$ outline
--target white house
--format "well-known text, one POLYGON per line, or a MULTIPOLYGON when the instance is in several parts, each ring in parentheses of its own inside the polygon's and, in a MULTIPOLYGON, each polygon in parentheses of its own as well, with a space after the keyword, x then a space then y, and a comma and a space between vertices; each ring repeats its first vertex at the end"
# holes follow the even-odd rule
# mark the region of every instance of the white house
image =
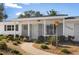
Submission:
POLYGON ((33 39, 37 39, 39 35, 40 36, 43 36, 56 35, 56 30, 57 28, 57 35, 63 35, 67 36, 72 35, 70 36, 75 36, 74 42, 75 41, 79 41, 79 17, 75 17, 61 16, 49 16, 47 17, 39 17, 27 18, 15 19, 10 21, 0 22, 0 34, 7 35, 11 34, 14 35, 16 34, 24 36, 28 36, 33 39), (56 27, 55 25, 55 21, 58 21, 59 23, 60 24, 56 27))

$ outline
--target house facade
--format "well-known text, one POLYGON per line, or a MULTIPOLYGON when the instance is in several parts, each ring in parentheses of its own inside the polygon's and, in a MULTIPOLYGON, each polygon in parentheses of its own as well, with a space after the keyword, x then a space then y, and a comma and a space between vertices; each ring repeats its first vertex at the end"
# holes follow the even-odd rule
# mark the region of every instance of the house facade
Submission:
POLYGON ((27 18, 16 19, 9 21, 4 22, 0 22, 0 34, 5 35, 10 35, 10 34, 15 36, 17 33, 17 35, 28 36, 32 39, 36 39, 40 36, 51 36, 56 35, 56 31, 57 29, 57 34, 58 36, 63 35, 67 36, 72 35, 70 36, 75 36, 74 42, 75 41, 79 41, 79 18, 77 17, 73 18, 75 17, 70 18, 72 17, 64 16, 50 16, 48 17, 41 17, 27 18), (59 22, 58 26, 55 26, 55 22, 58 21, 59 22))

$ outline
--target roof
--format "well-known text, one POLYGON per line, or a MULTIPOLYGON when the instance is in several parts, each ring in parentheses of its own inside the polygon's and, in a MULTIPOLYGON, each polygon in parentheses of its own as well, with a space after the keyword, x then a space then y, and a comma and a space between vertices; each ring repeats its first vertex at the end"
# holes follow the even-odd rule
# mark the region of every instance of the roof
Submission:
POLYGON ((69 16, 48 16, 46 17, 38 17, 26 18, 14 19, 7 21, 7 22, 12 21, 16 21, 29 20, 39 20, 52 19, 63 19, 69 16))
POLYGON ((63 19, 70 20, 79 19, 79 16, 44 16, 42 17, 37 17, 25 18, 14 19, 6 21, 4 22, 8 22, 17 21, 30 20, 39 20, 52 19, 63 19))

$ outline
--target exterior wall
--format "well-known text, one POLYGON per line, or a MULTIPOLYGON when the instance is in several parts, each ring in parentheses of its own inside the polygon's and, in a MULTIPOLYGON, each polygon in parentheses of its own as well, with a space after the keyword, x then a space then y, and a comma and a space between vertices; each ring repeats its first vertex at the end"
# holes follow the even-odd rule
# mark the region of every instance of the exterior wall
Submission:
POLYGON ((64 31, 64 35, 67 36, 72 35, 70 36, 74 36, 74 24, 72 23, 65 23, 64 31))
POLYGON ((58 26, 57 31, 57 32, 59 36, 63 35, 63 24, 62 23, 58 26))
POLYGON ((0 23, 0 34, 7 35, 11 34, 14 35, 14 31, 4 31, 4 25, 14 25, 18 24, 18 31, 15 32, 16 34, 21 35, 21 25, 20 24, 16 22, 17 23, 13 22, 4 22, 0 23))
POLYGON ((28 24, 22 24, 22 31, 21 35, 24 36, 28 36, 28 24))
POLYGON ((38 24, 32 24, 30 28, 30 35, 32 39, 37 39, 38 37, 38 24))
POLYGON ((38 24, 39 28, 38 26, 38 36, 44 36, 44 24, 38 24))
POLYGON ((4 27, 3 22, 0 22, 0 34, 4 34, 4 27))
POLYGON ((79 41, 79 23, 76 23, 74 26, 74 34, 75 38, 74 41, 79 41))
MULTIPOLYGON (((23 21, 19 21, 13 22, 15 21, 9 22, 1 22, 0 25, 0 34, 7 35, 11 34, 14 35, 15 34, 27 36, 28 34, 28 29, 24 30, 23 28, 23 24, 24 24, 28 25, 28 21, 30 22, 30 37, 33 39, 37 39, 39 35, 40 36, 44 36, 44 20, 41 20, 40 22, 36 20, 28 20, 25 21, 24 19, 23 21), (4 25, 15 25, 18 24, 18 29, 19 27, 18 31, 4 31, 4 25)), ((58 35, 62 35, 63 31, 63 25, 62 24, 58 26, 58 35)), ((56 21, 56 19, 55 19, 45 19, 46 21, 46 25, 49 24, 53 24, 55 20, 56 21)), ((57 19, 57 20, 61 20, 62 19, 57 19)), ((45 30, 46 32, 46 29, 45 30)), ((46 34, 45 33, 45 35, 46 35, 46 34)))

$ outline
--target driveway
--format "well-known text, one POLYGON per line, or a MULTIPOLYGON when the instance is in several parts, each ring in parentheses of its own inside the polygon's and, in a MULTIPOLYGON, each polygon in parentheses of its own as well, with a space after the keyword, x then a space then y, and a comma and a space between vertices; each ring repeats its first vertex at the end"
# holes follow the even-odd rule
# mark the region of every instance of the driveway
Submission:
POLYGON ((36 48, 32 46, 34 44, 32 43, 23 43, 20 45, 21 49, 22 49, 31 55, 52 55, 54 54, 41 50, 36 48))

